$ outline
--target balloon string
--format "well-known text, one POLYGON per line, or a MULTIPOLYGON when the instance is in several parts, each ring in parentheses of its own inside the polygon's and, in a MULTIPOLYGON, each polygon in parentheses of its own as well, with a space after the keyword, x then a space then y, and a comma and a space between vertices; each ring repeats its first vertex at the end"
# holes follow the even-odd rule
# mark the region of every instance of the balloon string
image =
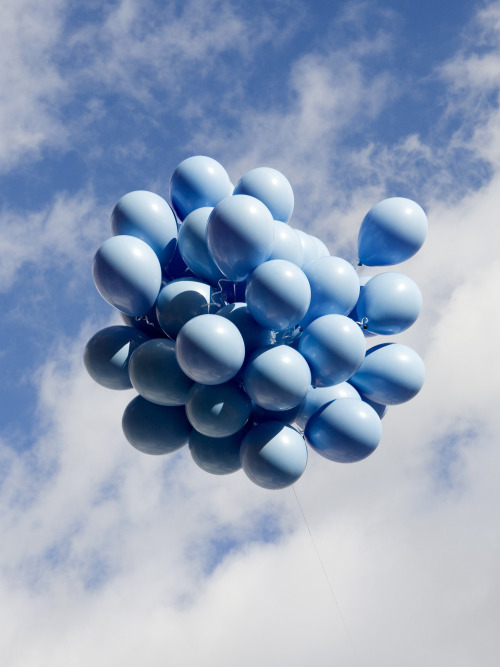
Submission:
POLYGON ((296 492, 294 485, 291 486, 301 514, 307 529, 312 544, 315 551, 321 567, 333 600, 343 625, 352 650, 358 664, 361 665, 360 659, 354 644, 345 619, 340 607, 339 603, 336 597, 325 567, 314 539, 308 523, 296 492))

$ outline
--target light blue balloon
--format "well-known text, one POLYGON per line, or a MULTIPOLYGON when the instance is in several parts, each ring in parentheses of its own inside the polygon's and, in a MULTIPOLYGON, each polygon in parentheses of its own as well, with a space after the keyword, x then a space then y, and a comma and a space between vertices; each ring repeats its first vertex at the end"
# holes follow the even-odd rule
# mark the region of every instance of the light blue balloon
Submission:
POLYGON ((211 474, 220 475, 229 474, 241 469, 240 454, 241 442, 247 430, 242 430, 230 436, 222 438, 212 438, 204 435, 193 429, 189 437, 189 447, 191 455, 195 463, 203 470, 211 474))
POLYGON ((342 382, 335 385, 323 387, 310 387, 303 402, 302 402, 298 411, 291 423, 301 432, 305 431, 308 420, 317 412, 333 401, 342 398, 353 398, 361 401, 360 395, 353 386, 346 382, 342 382))
POLYGON ((213 309, 211 305, 212 290, 211 286, 197 279, 180 278, 164 285, 157 298, 156 310, 158 321, 162 329, 170 338, 175 339, 183 325, 195 316, 210 313, 213 309))
POLYGON ((245 356, 245 349, 243 339, 237 327, 228 319, 215 314, 205 314, 193 318, 184 325, 177 336, 176 345, 176 353, 179 364, 184 372, 196 382, 209 385, 221 384, 234 378, 242 366, 245 356))
POLYGON ((158 455, 172 453, 187 444, 192 428, 186 416, 184 406, 164 406, 155 404, 148 401, 141 396, 137 396, 129 403, 124 412, 122 420, 122 426, 124 434, 129 443, 144 454, 158 455))
POLYGON ((318 252, 318 257, 329 256, 330 256, 330 252, 325 244, 322 240, 315 236, 311 236, 317 248, 318 252))
POLYGON ((320 386, 335 385, 345 381, 354 374, 364 360, 366 347, 364 337, 358 325, 346 316, 333 314, 322 316, 314 320, 304 331, 300 340, 298 349, 310 366, 313 385, 320 386))
POLYGON ((139 330, 126 326, 115 325, 106 328, 94 334, 85 347, 84 356, 84 364, 89 375, 99 384, 107 388, 117 390, 130 389, 132 385, 129 378, 128 367, 131 355, 139 346, 149 340, 148 336, 139 330))
POLYGON ((383 266, 397 264, 410 258, 420 249, 424 242, 427 234, 428 224, 426 216, 422 208, 415 202, 405 198, 396 197, 383 200, 370 209, 362 222, 358 237, 358 255, 360 263, 369 266, 383 266))
POLYGON ((244 372, 244 388, 254 403, 267 410, 288 410, 299 404, 304 398, 311 383, 311 375, 308 364, 301 354, 294 349, 286 345, 276 345, 276 346, 257 351, 248 363, 244 372))
POLYGON ((243 194, 252 196, 264 203, 271 213, 274 219, 287 223, 292 214, 294 206, 294 197, 292 188, 288 180, 281 172, 269 167, 258 167, 245 174, 238 182, 234 190, 234 195, 243 194))
POLYGON ((282 489, 291 485, 297 481, 305 470, 307 463, 307 448, 303 437, 293 428, 280 422, 269 421, 258 425, 251 429, 244 438, 241 447, 240 456, 243 470, 250 480, 259 486, 268 489, 282 489))
POLYGON ((217 315, 228 318, 238 329, 243 338, 245 346, 245 352, 247 358, 259 348, 265 347, 271 345, 276 341, 272 331, 263 327, 257 323, 250 313, 246 303, 244 302, 236 302, 225 306, 217 311, 217 315))
POLYGON ((308 443, 314 450, 327 459, 341 463, 350 463, 362 460, 374 452, 380 441, 382 432, 381 422, 375 410, 364 402, 354 398, 339 398, 314 414, 309 420, 306 427, 305 436, 308 443))
POLYGON ((98 250, 94 258, 92 270, 95 284, 102 297, 111 305, 128 315, 135 317, 144 315, 151 309, 155 302, 161 286, 161 269, 159 261, 155 253, 150 246, 140 239, 132 236, 120 235, 107 239, 98 250))
POLYGON ((357 301, 360 289, 358 277, 355 268, 342 258, 331 256, 324 256, 313 260, 302 268, 309 281, 311 288, 311 304, 300 325, 304 327, 320 316, 331 314, 349 315, 357 301))
POLYGON ((186 414, 193 428, 204 435, 214 438, 230 436, 241 430, 248 420, 252 410, 252 403, 248 395, 233 381, 213 386, 195 383, 190 391, 186 403, 186 414))
POLYGON ((170 198, 174 209, 181 222, 190 212, 203 207, 214 207, 221 201, 232 194, 233 186, 226 171, 220 163, 210 157, 202 156, 193 156, 182 161, 175 169, 170 181, 170 198))
POLYGON ((387 406, 382 404, 376 403, 377 402, 371 400, 365 396, 361 394, 361 399, 371 407, 373 408, 378 415, 381 420, 384 417, 387 412, 387 406))
POLYGON ((274 244, 269 259, 281 259, 289 261, 301 267, 303 263, 303 249, 302 244, 296 230, 292 228, 287 224, 276 219, 274 222, 274 244))
POLYGON ((373 333, 386 335, 397 334, 409 328, 416 320, 420 313, 422 305, 422 296, 419 288, 412 279, 401 273, 388 272, 374 276, 364 287, 361 293, 356 306, 357 314, 364 328, 373 333))
POLYGON ((157 255, 161 265, 166 266, 173 256, 177 241, 177 222, 173 211, 168 203, 160 196, 152 192, 140 190, 128 193, 119 199, 111 214, 111 223, 113 234, 118 235, 127 235, 139 238, 151 246, 157 255))
POLYGON ((320 254, 320 249, 317 243, 315 242, 314 237, 299 229, 295 230, 301 244, 302 250, 302 263, 301 268, 303 268, 309 264, 309 262, 319 258, 320 254))
POLYGON ((393 405, 403 403, 413 398, 421 389, 425 380, 425 366, 419 355, 410 347, 396 343, 385 343, 369 349, 362 364, 358 370, 350 379, 351 384, 369 399, 384 405, 393 405))
POLYGON ((131 382, 136 391, 147 400, 160 405, 174 406, 185 405, 190 390, 194 382, 184 374, 178 364, 175 353, 175 344, 172 340, 162 339, 155 339, 145 343, 135 350, 130 359, 129 366, 129 374, 131 382))
POLYGON ((349 318, 358 323, 361 327, 365 338, 369 338, 375 336, 376 334, 368 331, 361 323, 361 319, 358 313, 357 308, 357 303, 359 303, 365 286, 368 282, 374 276, 358 276, 360 285, 360 290, 358 299, 356 304, 349 314, 349 318))
POLYGON ((255 269, 248 280, 246 292, 246 300, 249 311, 256 321, 267 329, 282 331, 296 326, 303 318, 309 307, 311 296, 311 289, 307 278, 302 270, 294 264, 285 260, 278 259, 266 261, 255 269))
POLYGON ((213 209, 212 207, 204 207, 195 210, 186 216, 179 230, 178 240, 179 248, 182 257, 187 266, 200 278, 216 286, 220 280, 225 278, 224 274, 221 272, 213 260, 208 250, 206 239, 206 233, 209 215, 213 209))
POLYGON ((210 254, 215 263, 226 277, 235 282, 244 280, 259 265, 268 259, 274 244, 274 221, 271 214, 265 205, 257 199, 243 194, 233 196, 225 199, 216 206, 210 215, 207 228, 207 243, 210 254))

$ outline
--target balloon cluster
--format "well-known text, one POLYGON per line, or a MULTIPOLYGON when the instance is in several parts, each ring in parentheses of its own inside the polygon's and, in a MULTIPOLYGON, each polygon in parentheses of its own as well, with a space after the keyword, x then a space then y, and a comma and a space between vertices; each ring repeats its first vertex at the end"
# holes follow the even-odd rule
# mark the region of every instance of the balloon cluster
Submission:
MULTIPOLYGON (((170 179, 170 203, 149 191, 133 191, 119 199, 111 215, 112 236, 98 249, 93 262, 93 277, 99 293, 121 313, 124 325, 110 326, 95 334, 86 346, 84 358, 87 371, 100 384, 112 389, 136 388, 137 394, 124 411, 122 426, 127 440, 141 452, 164 455, 188 444, 194 461, 207 472, 223 475, 241 468, 254 483, 268 489, 284 488, 297 480, 306 468, 307 444, 322 456, 337 462, 357 462, 375 451, 381 437, 381 421, 387 406, 402 403, 416 395, 424 382, 424 364, 415 351, 397 342, 386 342, 366 350, 366 339, 371 336, 399 334, 418 318, 422 299, 417 285, 406 275, 389 271, 361 279, 350 262, 331 255, 322 240, 289 226, 294 204, 293 190, 285 176, 270 167, 252 169, 233 186, 224 168, 213 159, 197 155, 180 162, 170 179)), ((395 197, 374 205, 362 222, 358 240, 359 264, 385 267, 408 259, 422 246, 428 229, 424 211, 411 200, 395 197)))

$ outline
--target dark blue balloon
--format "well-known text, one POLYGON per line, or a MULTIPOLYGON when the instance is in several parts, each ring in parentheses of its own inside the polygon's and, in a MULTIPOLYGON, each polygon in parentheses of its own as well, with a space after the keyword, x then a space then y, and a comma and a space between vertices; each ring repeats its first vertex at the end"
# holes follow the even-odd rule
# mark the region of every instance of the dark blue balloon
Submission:
POLYGON ((186 401, 186 414, 193 428, 205 435, 213 438, 230 436, 242 429, 248 420, 252 409, 252 403, 248 395, 233 382, 229 382, 215 385, 194 384, 190 391, 186 401))
POLYGON ((192 428, 186 416, 184 407, 179 406, 173 407, 153 404, 142 397, 138 396, 129 403, 124 412, 122 423, 122 427, 126 438, 135 448, 144 453, 155 455, 165 454, 173 452, 187 444, 192 428))
POLYGON ((216 475, 222 475, 229 474, 241 469, 240 454, 241 442, 247 430, 242 430, 230 436, 222 438, 213 438, 202 434, 193 429, 189 437, 189 447, 191 455, 195 463, 204 471, 216 475))

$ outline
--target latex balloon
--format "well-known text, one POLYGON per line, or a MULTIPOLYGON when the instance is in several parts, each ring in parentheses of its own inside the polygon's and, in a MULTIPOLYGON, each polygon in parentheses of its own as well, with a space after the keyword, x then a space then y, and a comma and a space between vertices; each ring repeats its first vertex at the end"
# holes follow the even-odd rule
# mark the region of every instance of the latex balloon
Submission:
POLYGON ((375 276, 364 286, 357 303, 356 310, 363 327, 372 333, 388 335, 400 333, 410 327, 419 316, 422 305, 422 295, 416 283, 406 275, 399 273, 387 272, 375 276))
POLYGON ((274 222, 271 214, 265 205, 253 197, 241 194, 233 196, 225 199, 216 206, 210 215, 207 228, 207 243, 210 254, 215 263, 226 277, 235 282, 244 280, 259 265, 268 259, 274 244, 274 222))
POLYGON ((287 178, 281 172, 269 167, 258 167, 245 174, 238 182, 234 190, 234 195, 241 194, 249 195, 263 202, 270 211, 274 219, 287 223, 292 214, 294 206, 294 197, 292 188, 287 178))
POLYGON ((166 282, 168 282, 180 278, 190 278, 199 279, 188 267, 181 256, 179 249, 179 244, 177 243, 173 256, 167 266, 163 268, 163 272, 166 282))
POLYGON ((177 361, 175 351, 175 342, 165 339, 157 339, 148 341, 135 350, 130 359, 129 366, 129 374, 132 384, 138 393, 151 402, 162 405, 177 406, 185 404, 190 390, 194 382, 184 374, 177 361))
POLYGON ((120 316, 122 320, 127 326, 135 328, 143 332, 150 338, 163 338, 166 337, 158 322, 156 314, 156 308, 155 306, 143 316, 139 317, 132 317, 124 313, 120 312, 120 316))
POLYGON ((302 244, 296 230, 292 228, 287 224, 276 219, 274 222, 274 244, 269 259, 281 259, 289 261, 301 267, 303 263, 303 249, 302 244))
POLYGON ((206 234, 208 219, 213 207, 204 207, 195 210, 186 216, 179 230, 178 241, 180 253, 187 266, 200 278, 216 286, 220 280, 225 278, 224 274, 221 272, 213 260, 208 250, 206 239, 206 234))
POLYGON ((277 410, 267 410, 254 403, 250 419, 256 424, 267 421, 277 421, 284 422, 293 426, 295 426, 294 421, 297 415, 299 414, 303 401, 300 404, 288 410, 279 411, 277 410))
POLYGON ((364 337, 358 325, 346 316, 340 315, 324 315, 314 320, 304 331, 300 340, 298 349, 310 366, 313 385, 320 386, 335 385, 346 380, 354 374, 364 360, 366 347, 364 337))
POLYGON ((382 404, 376 403, 377 402, 371 400, 365 396, 361 394, 361 399, 371 407, 373 408, 378 415, 381 420, 385 415, 387 411, 387 406, 382 404))
POLYGON ((281 489, 289 486, 298 480, 305 470, 307 463, 307 448, 303 438, 295 429, 280 422, 271 422, 260 423, 250 430, 244 438, 241 447, 240 456, 243 470, 252 482, 266 489, 281 489))
POLYGON ((174 209, 181 222, 190 212, 203 207, 213 207, 225 198, 232 194, 233 186, 225 169, 214 159, 204 156, 193 156, 181 162, 176 168, 170 180, 170 198, 174 209))
POLYGON ((267 410, 288 410, 299 404, 304 399, 311 382, 311 375, 308 364, 299 352, 286 345, 279 345, 256 352, 250 360, 244 372, 244 387, 254 403, 267 410))
POLYGON ((250 313, 246 303, 244 302, 236 302, 225 306, 217 311, 217 315, 228 318, 238 329, 244 341, 246 358, 255 352, 258 348, 269 346, 275 342, 275 338, 272 331, 263 327, 257 323, 250 313))
POLYGON ((205 314, 193 318, 184 325, 177 336, 176 345, 176 353, 179 364, 184 372, 195 381, 202 384, 213 385, 221 384, 234 378, 242 366, 245 356, 245 349, 243 339, 238 329, 229 319, 213 314, 205 314))
POLYGON ((357 308, 357 303, 359 303, 364 289, 364 287, 373 276, 358 276, 360 285, 360 290, 358 299, 356 304, 349 314, 349 318, 358 323, 362 328, 363 333, 366 339, 375 336, 376 334, 369 331, 361 324, 361 319, 358 313, 357 308))
POLYGON ((139 238, 126 235, 119 235, 107 239, 101 246, 95 255, 92 268, 94 281, 101 296, 111 305, 128 315, 135 317, 144 315, 151 309, 155 302, 161 286, 161 269, 159 261, 153 249, 139 238))
POLYGON ((367 353, 364 360, 357 372, 351 377, 350 382, 362 393, 371 400, 384 405, 390 405, 403 403, 414 397, 422 388, 425 378, 425 368, 422 359, 412 348, 398 343, 386 343, 370 348, 367 353))
POLYGON ((241 443, 246 431, 242 430, 230 436, 222 438, 214 438, 208 437, 200 433, 193 429, 189 437, 189 447, 191 455, 194 461, 200 468, 209 473, 217 475, 222 475, 229 474, 241 469, 240 454, 241 443))
POLYGON ((427 235, 428 225, 426 215, 420 206, 412 200, 398 197, 383 200, 370 209, 362 222, 358 237, 358 255, 360 263, 369 266, 383 266, 397 264, 406 260, 413 256, 423 244, 427 235))
POLYGON ((332 256, 318 257, 303 267, 304 272, 309 281, 311 288, 311 304, 301 323, 303 327, 322 315, 333 314, 348 315, 356 304, 359 294, 359 281, 356 271, 352 265, 342 258, 332 256))
POLYGON ((246 291, 246 299, 249 311, 256 321, 267 329, 282 331, 294 327, 305 315, 309 307, 311 296, 311 291, 308 280, 302 270, 294 264, 285 260, 276 259, 267 261, 256 268, 249 278, 246 291))
POLYGON ((153 192, 138 190, 129 193, 120 198, 113 210, 111 216, 111 224, 114 235, 127 235, 139 238, 151 246, 157 255, 161 265, 166 266, 173 257, 177 241, 177 224, 175 216, 169 204, 161 197, 153 192))
POLYGON ((212 290, 211 286, 197 279, 182 278, 170 282, 163 287, 158 295, 156 309, 158 321, 162 329, 170 338, 175 339, 183 325, 193 317, 211 312, 211 302, 212 290))
POLYGON ((348 463, 360 461, 370 455, 379 444, 382 432, 381 422, 376 412, 371 407, 361 400, 350 398, 339 398, 314 414, 307 423, 305 434, 307 441, 313 449, 327 459, 341 463, 348 463))
POLYGON ((342 398, 353 398, 361 401, 360 396, 354 387, 346 382, 342 382, 335 385, 323 387, 310 387, 306 395, 305 399, 300 406, 298 411, 293 420, 292 425, 296 427, 299 431, 304 432, 308 421, 315 413, 333 401, 342 398))
POLYGON ((192 426, 199 432, 207 436, 214 438, 230 436, 241 430, 248 420, 252 409, 252 404, 248 395, 233 382, 229 382, 213 386, 196 383, 190 391, 186 403, 186 414, 192 426))
POLYGON ((310 235, 299 229, 294 229, 299 238, 301 244, 302 250, 302 268, 303 268, 312 261, 319 258, 320 254, 320 249, 314 238, 310 235))
POLYGON ((318 250, 318 257, 329 256, 330 256, 330 253, 326 245, 319 238, 315 236, 311 236, 318 250))
POLYGON ((129 377, 128 366, 130 358, 134 350, 149 340, 148 336, 142 332, 127 326, 116 325, 108 327, 94 334, 85 347, 84 356, 84 364, 90 376, 98 383, 107 388, 119 390, 132 388, 129 377))
POLYGON ((151 403, 139 395, 129 403, 124 412, 122 422, 123 431, 127 439, 135 448, 144 453, 155 455, 171 453, 175 451, 188 443, 188 439, 192 428, 186 416, 184 407, 176 406, 164 406, 151 403))

